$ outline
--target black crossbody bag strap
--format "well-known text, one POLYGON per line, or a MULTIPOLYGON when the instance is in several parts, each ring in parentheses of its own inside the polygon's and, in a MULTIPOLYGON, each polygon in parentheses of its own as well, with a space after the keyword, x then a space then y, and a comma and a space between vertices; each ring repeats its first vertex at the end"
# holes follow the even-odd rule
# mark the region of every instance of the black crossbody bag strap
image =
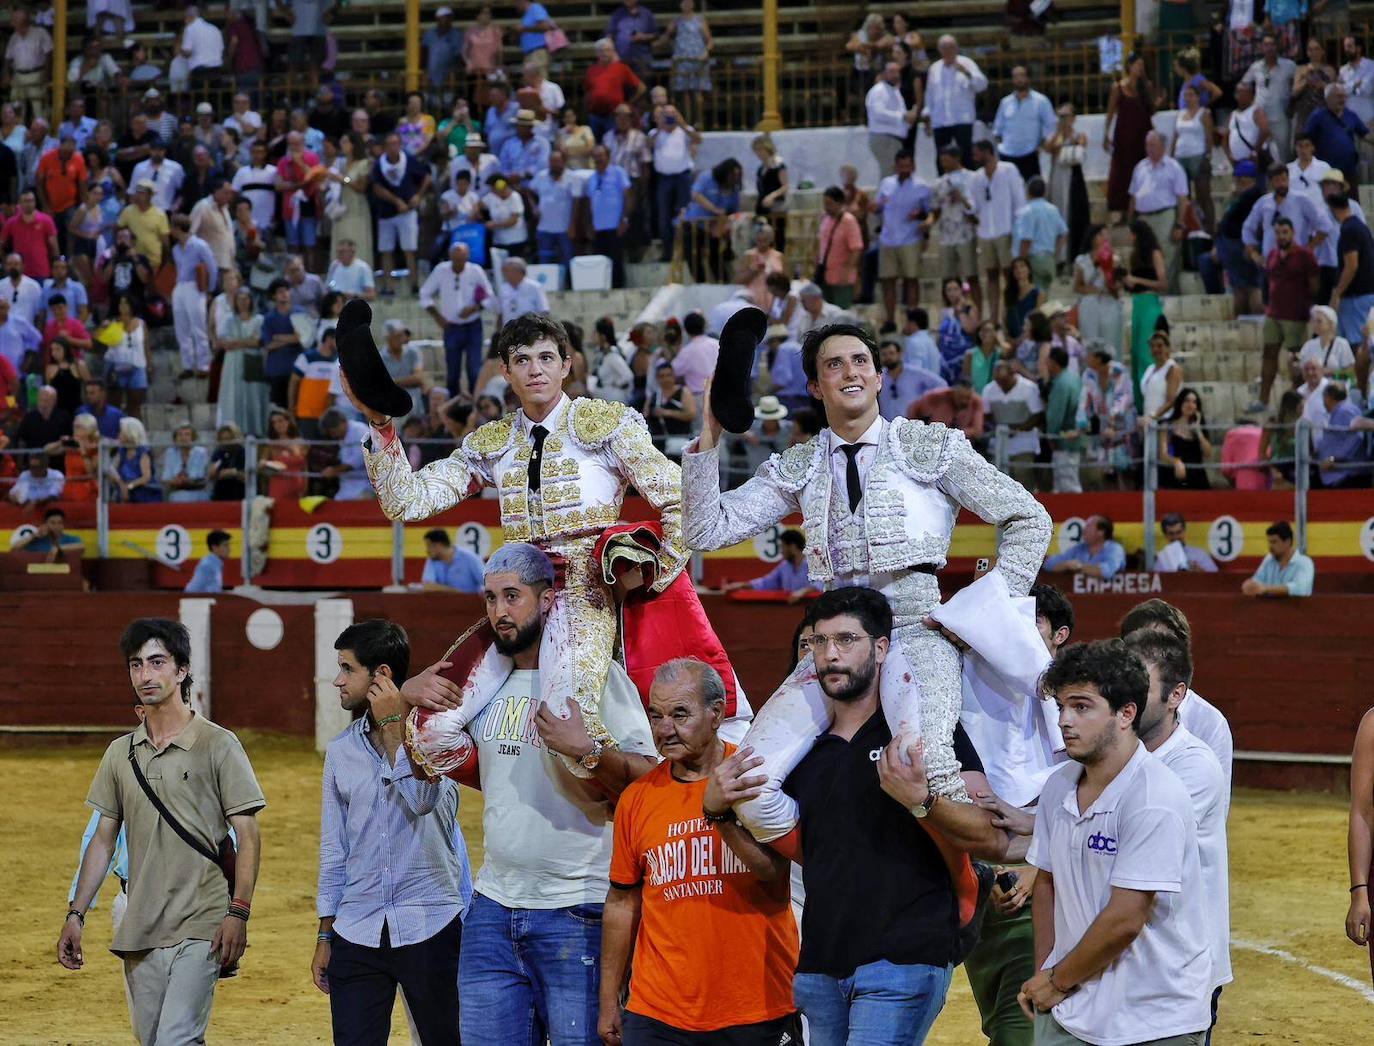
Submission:
POLYGON ((184 842, 199 854, 220 868, 220 857, 198 841, 171 813, 159 798, 155 795, 138 764, 132 736, 128 756, 137 782, 162 819, 176 834, 184 842))

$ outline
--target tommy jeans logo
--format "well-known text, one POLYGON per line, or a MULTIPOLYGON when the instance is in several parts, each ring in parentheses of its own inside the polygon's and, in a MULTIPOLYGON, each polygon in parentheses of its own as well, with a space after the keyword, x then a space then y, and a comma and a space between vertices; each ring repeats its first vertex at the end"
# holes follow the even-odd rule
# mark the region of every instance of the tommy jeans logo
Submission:
POLYGON ((1087 847, 1090 851, 1114 856, 1117 852, 1117 842, 1115 838, 1095 833, 1088 838, 1087 847))

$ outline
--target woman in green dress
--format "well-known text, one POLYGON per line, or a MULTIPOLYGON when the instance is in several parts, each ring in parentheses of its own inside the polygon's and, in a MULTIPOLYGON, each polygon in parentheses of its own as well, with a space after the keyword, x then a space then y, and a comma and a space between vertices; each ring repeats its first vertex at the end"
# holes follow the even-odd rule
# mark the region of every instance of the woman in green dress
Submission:
POLYGON ((1131 367, 1136 389, 1136 403, 1138 409, 1144 405, 1140 384, 1143 373, 1151 365, 1150 340, 1163 313, 1161 296, 1168 286, 1163 252, 1154 233, 1143 220, 1138 219, 1129 226, 1132 244, 1127 273, 1122 283, 1132 297, 1131 338, 1131 367))

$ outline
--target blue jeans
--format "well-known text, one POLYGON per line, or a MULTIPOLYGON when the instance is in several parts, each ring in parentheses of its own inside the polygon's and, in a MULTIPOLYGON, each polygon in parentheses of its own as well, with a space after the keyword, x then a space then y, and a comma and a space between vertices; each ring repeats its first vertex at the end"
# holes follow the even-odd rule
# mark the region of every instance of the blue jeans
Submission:
POLYGON ((557 264, 566 267, 573 254, 573 245, 570 237, 566 232, 562 233, 548 232, 536 230, 537 257, 540 264, 557 264))
POLYGON ((451 396, 459 394, 459 377, 465 360, 470 393, 475 395, 477 377, 483 363, 483 328, 480 317, 469 322, 450 324, 444 328, 444 341, 448 388, 451 396))
POLYGON ((459 963, 460 1027, 463 1042, 509 1046, 541 1046, 547 1040, 553 1046, 601 1046, 597 1030, 602 904, 590 904, 550 910, 511 909, 476 893, 463 925, 463 943, 459 963))
POLYGON ((860 966, 850 978, 836 978, 821 974, 797 973, 794 978, 794 1001, 809 1023, 810 1046, 918 1046, 923 1043, 944 1004, 952 976, 953 966, 899 965, 881 960, 860 966))
POLYGON ((1363 344, 1364 340, 1362 329, 1371 309, 1374 305, 1374 295, 1364 295, 1356 297, 1343 297, 1340 302, 1338 312, 1339 334, 1347 340, 1353 348, 1363 344))
POLYGON ((670 260, 673 246, 675 223, 681 211, 689 204, 693 172, 689 170, 673 175, 658 174, 655 185, 656 206, 659 223, 659 234, 662 244, 663 257, 670 260))
POLYGON ((607 132, 615 127, 614 115, 600 115, 592 113, 588 115, 588 124, 593 133, 595 141, 599 143, 607 132))

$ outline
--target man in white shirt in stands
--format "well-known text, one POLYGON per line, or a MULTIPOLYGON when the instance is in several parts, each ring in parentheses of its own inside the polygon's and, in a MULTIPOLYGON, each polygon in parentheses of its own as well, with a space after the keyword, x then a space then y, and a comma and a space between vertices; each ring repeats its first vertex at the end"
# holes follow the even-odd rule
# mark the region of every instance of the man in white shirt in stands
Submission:
POLYGON ((1011 475, 1028 490, 1036 491, 1035 460, 1040 448, 1040 433, 1044 421, 1045 407, 1036 382, 1016 372, 1011 360, 1001 360, 994 369, 992 381, 988 382, 980 392, 984 405, 985 417, 998 426, 1005 425, 1010 429, 1006 450, 1011 475))
POLYGON ((648 134, 655 177, 655 201, 660 227, 658 231, 662 245, 662 261, 671 261, 676 218, 690 201, 695 156, 702 137, 697 130, 684 122, 675 107, 668 105, 655 114, 656 125, 648 134))
POLYGON ((973 146, 975 168, 970 183, 973 206, 978 217, 977 233, 979 258, 987 280, 984 300, 989 318, 999 323, 1004 303, 1001 291, 1001 273, 1011 265, 1013 254, 1012 235, 1016 214, 1027 202, 1024 183, 1020 173, 1012 163, 999 160, 996 147, 991 141, 981 140, 973 146))
POLYGON ((1363 40, 1359 37, 1347 35, 1342 42, 1342 50, 1346 61, 1338 70, 1338 80, 1348 91, 1348 106, 1362 121, 1369 123, 1374 117, 1374 61, 1365 56, 1363 40))
POLYGON ((375 280, 371 264, 357 257, 355 242, 349 238, 338 241, 335 260, 331 263, 326 275, 325 284, 329 290, 351 297, 361 297, 370 301, 376 297, 375 280))
POLYGON ((201 17, 199 10, 194 4, 185 8, 183 29, 181 34, 179 51, 169 65, 169 75, 173 92, 186 91, 192 76, 210 76, 218 73, 222 70, 225 46, 223 35, 219 28, 201 17))
POLYGON ((1243 77, 1255 90, 1256 105, 1266 113, 1272 140, 1282 162, 1286 164, 1292 156, 1290 106, 1297 67, 1294 61, 1280 55, 1277 41, 1273 32, 1266 32, 1261 39, 1261 57, 1252 63, 1243 77))
POLYGON ((160 138, 154 138, 148 142, 149 157, 134 166, 131 177, 131 184, 137 185, 140 181, 149 181, 154 185, 152 204, 170 214, 179 209, 181 191, 185 178, 185 171, 181 164, 167 157, 168 142, 160 138))
POLYGON ((1178 707, 1186 698, 1193 663, 1186 643, 1169 633, 1146 628, 1125 638, 1125 645, 1145 663, 1150 679, 1149 696, 1141 717, 1139 732, 1144 747, 1173 771, 1189 792, 1195 817, 1212 968, 1211 1023, 1216 1024, 1217 1006, 1223 986, 1233 980, 1229 954, 1229 860, 1226 827, 1229 810, 1229 789, 1218 759, 1208 746, 1180 724, 1178 707))
MULTIPOLYGON (((1233 740, 1229 725, 1222 712, 1190 688, 1187 692, 1178 710, 1181 724, 1194 736, 1202 740, 1216 756, 1225 776, 1229 797, 1233 758, 1233 740)), ((1191 650, 1191 629, 1186 616, 1176 607, 1161 599, 1150 599, 1137 605, 1120 621, 1119 632, 1123 638, 1142 629, 1158 630, 1175 636, 1191 650)))
POLYGON ((450 177, 456 189, 459 172, 468 171, 471 177, 471 188, 480 195, 486 191, 489 176, 499 170, 499 159, 493 154, 485 151, 486 145, 482 135, 470 132, 467 137, 463 154, 454 159, 450 165, 450 177))
POLYGON ((1332 169, 1327 162, 1316 157, 1313 137, 1304 132, 1299 132, 1294 139, 1296 158, 1287 164, 1291 192, 1308 197, 1315 204, 1324 205, 1321 180, 1332 169))
POLYGON ((865 98, 865 106, 869 145, 880 172, 891 171, 898 151, 903 147, 910 129, 915 123, 919 114, 916 108, 908 107, 901 93, 901 68, 896 62, 887 62, 865 98))
POLYGON ((502 266, 502 284, 499 292, 500 312, 500 326, 529 313, 549 313, 550 307, 544 288, 538 282, 527 277, 527 265, 523 259, 516 257, 506 258, 502 266))
POLYGON ((1128 224, 1137 217, 1146 222, 1155 235, 1165 259, 1166 275, 1171 293, 1177 293, 1179 251, 1173 237, 1173 230, 1188 202, 1188 181, 1186 173, 1176 159, 1166 154, 1164 140, 1158 132, 1152 131, 1146 135, 1146 158, 1136 165, 1129 187, 1130 197, 1126 218, 1128 224))
POLYGON ((482 365, 483 345, 482 311, 496 309, 496 297, 484 270, 469 261, 469 250, 466 244, 454 243, 449 252, 449 259, 433 269, 420 290, 419 303, 432 317, 443 333, 446 365, 446 382, 453 395, 458 395, 460 375, 466 364, 469 394, 475 395, 477 377, 482 365))
POLYGON ((959 54, 956 37, 948 34, 940 37, 937 45, 941 60, 931 65, 928 73, 922 118, 932 131, 936 150, 952 142, 960 146, 962 162, 966 166, 973 166, 972 137, 977 95, 987 88, 989 81, 974 61, 959 54))
POLYGON ((1149 676, 1144 664, 1119 639, 1067 646, 1045 672, 1043 685, 1059 705, 1059 724, 1070 763, 1055 771, 1042 790, 1027 860, 1039 870, 1032 898, 1038 972, 1023 985, 1018 1001, 1034 1023, 1037 1046, 1074 1046, 1084 1042, 1195 1046, 1210 1023, 1209 997, 1214 986, 1198 835, 1187 790, 1172 770, 1150 754, 1139 738, 1139 717, 1148 704, 1149 676))

